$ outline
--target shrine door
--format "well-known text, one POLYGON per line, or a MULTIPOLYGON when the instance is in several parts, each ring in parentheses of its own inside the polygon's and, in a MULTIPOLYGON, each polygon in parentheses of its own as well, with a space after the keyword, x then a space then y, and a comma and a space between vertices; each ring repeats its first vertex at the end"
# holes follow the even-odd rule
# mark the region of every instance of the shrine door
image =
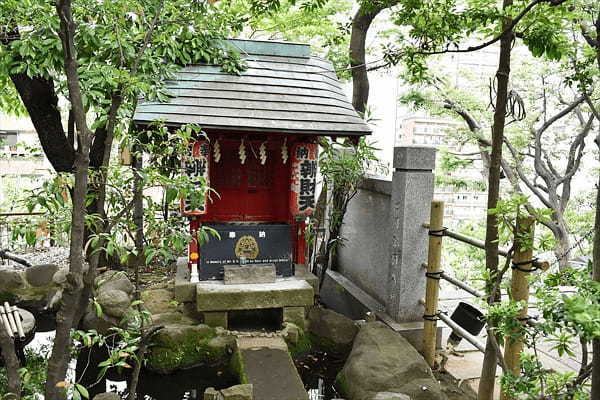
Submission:
POLYGON ((212 156, 210 175, 210 185, 217 192, 211 194, 208 204, 208 213, 202 220, 216 222, 236 221, 255 222, 288 222, 289 208, 288 203, 289 181, 289 161, 284 165, 281 155, 281 142, 272 141, 264 142, 266 159, 261 159, 261 141, 245 140, 245 160, 243 164, 240 155, 240 140, 220 140, 221 157, 218 163, 212 156))

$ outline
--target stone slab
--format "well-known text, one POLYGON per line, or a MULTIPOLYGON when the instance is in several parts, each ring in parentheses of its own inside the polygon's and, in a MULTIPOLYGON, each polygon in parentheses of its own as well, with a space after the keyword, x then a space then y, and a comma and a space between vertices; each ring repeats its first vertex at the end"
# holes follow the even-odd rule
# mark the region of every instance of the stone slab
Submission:
POLYGON ((318 292, 319 278, 315 275, 309 271, 305 264, 295 264, 295 278, 306 280, 313 288, 316 294, 318 292))
POLYGON ((188 266, 188 261, 187 257, 181 257, 177 259, 176 268, 176 272, 174 288, 174 297, 176 301, 181 302, 191 302, 195 301, 196 287, 195 283, 190 283, 190 274, 188 266))
POLYGON ((274 308, 310 306, 314 303, 314 290, 305 280, 280 278, 273 283, 225 285, 222 281, 209 281, 201 282, 196 285, 196 300, 197 310, 202 312, 211 311, 246 310, 274 308))
POLYGON ((394 147, 393 166, 395 170, 424 170, 431 171, 435 169, 435 159, 436 149, 432 147, 422 146, 401 146, 401 147, 394 147))
POLYGON ((335 271, 327 270, 323 284, 320 290, 320 300, 329 308, 354 320, 365 319, 367 312, 383 312, 385 307, 343 275, 335 271))
POLYGON ((276 279, 276 270, 274 264, 255 264, 251 265, 246 265, 242 266, 236 265, 224 265, 224 285, 241 284, 251 284, 270 283, 274 283, 276 279))
MULTIPOLYGON (((377 313, 377 317, 388 326, 403 336, 419 353, 423 354, 423 327, 424 325, 422 321, 406 322, 395 322, 386 313, 377 313)), ((443 327, 438 325, 436 331, 436 349, 442 349, 443 327)))
POLYGON ((283 322, 287 322, 295 324, 298 327, 303 330, 307 329, 306 328, 306 313, 304 307, 283 307, 283 322))
POLYGON ((290 356, 285 342, 280 338, 265 338, 270 339, 259 344, 252 341, 260 338, 239 338, 237 342, 237 353, 239 357, 243 374, 242 381, 252 384, 254 399, 267 400, 308 400, 308 395, 296 368, 290 356))
POLYGON ((228 326, 228 312, 204 312, 204 323, 211 327, 221 327, 227 330, 228 326))

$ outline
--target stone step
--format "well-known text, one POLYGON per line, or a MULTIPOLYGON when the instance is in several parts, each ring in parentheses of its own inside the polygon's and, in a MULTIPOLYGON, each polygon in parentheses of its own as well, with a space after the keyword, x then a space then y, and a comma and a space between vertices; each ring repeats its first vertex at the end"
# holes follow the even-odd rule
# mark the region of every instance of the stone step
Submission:
POLYGON ((314 302, 314 292, 312 286, 302 279, 288 278, 279 278, 274 283, 250 284, 238 284, 226 285, 221 281, 200 282, 196 286, 196 302, 197 310, 201 312, 260 309, 271 308, 296 307, 311 306, 314 302))
POLYGON ((248 337, 236 338, 236 351, 234 361, 242 383, 249 383, 253 385, 253 394, 255 400, 308 400, 308 395, 292 360, 285 342, 282 338, 248 337))

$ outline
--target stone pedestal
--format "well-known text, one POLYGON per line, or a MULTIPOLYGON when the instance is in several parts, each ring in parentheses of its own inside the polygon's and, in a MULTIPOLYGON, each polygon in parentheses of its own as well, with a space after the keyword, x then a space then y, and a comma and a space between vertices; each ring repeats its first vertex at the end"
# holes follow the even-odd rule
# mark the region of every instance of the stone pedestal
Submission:
POLYGON ((395 147, 394 152, 394 167, 391 196, 390 219, 392 223, 390 265, 387 282, 387 298, 385 304, 387 313, 395 320, 401 322, 422 320, 423 307, 418 301, 425 296, 425 277, 422 265, 427 260, 427 246, 428 240, 427 229, 422 225, 429 222, 430 206, 433 196, 433 189, 434 179, 433 170, 435 166, 435 148, 410 146, 411 147, 395 147))

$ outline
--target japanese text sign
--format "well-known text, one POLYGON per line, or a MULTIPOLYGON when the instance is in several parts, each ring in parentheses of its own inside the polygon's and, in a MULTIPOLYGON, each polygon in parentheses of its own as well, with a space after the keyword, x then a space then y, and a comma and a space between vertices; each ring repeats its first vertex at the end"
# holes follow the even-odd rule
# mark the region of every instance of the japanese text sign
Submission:
POLYGON ((291 213, 294 215, 309 215, 313 213, 315 208, 315 196, 316 182, 318 145, 314 143, 299 143, 293 146, 291 156, 291 178, 290 203, 291 213))
MULTIPOLYGON (((208 141, 196 141, 191 148, 191 153, 184 158, 182 165, 185 174, 191 178, 195 182, 199 183, 200 185, 202 178, 207 186, 209 183, 210 147, 208 141)), ((193 204, 197 207, 193 208, 190 199, 183 199, 181 204, 182 208, 182 213, 185 215, 199 215, 206 214, 207 210, 207 196, 205 195, 201 205, 193 204)))

